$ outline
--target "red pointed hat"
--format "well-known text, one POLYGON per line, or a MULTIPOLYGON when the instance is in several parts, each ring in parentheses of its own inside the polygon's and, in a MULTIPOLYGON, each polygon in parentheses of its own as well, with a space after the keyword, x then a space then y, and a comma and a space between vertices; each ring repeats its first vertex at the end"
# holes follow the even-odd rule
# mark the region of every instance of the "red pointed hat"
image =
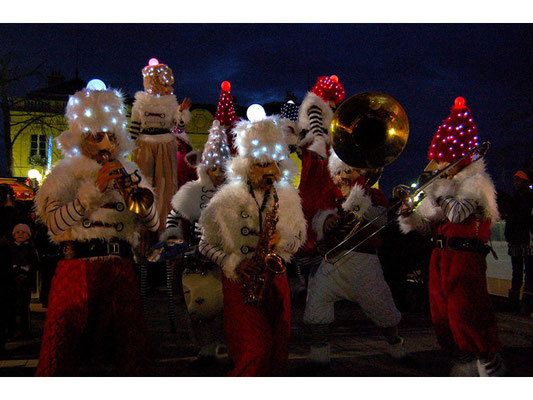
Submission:
MULTIPOLYGON (((439 127, 432 140, 428 153, 428 159, 437 162, 445 162, 452 163, 464 155, 473 148, 479 145, 478 131, 473 119, 470 109, 465 104, 465 100, 461 97, 456 97, 454 105, 451 110, 450 115, 439 127)), ((471 158, 467 157, 460 165, 466 165, 470 164, 471 158)))
POLYGON ((321 98, 326 102, 332 100, 337 104, 343 100, 345 96, 345 89, 343 88, 336 75, 329 76, 331 77, 325 76, 319 77, 316 84, 311 91, 321 98))

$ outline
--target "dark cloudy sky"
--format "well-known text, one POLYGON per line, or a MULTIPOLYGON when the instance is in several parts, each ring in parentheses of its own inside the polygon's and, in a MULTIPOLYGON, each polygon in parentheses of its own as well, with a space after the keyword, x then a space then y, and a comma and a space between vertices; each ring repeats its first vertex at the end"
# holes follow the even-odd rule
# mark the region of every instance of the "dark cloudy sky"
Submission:
MULTIPOLYGON (((172 67, 176 79, 175 90, 179 100, 186 96, 198 103, 217 103, 220 90, 220 83, 228 79, 239 104, 246 106, 254 102, 282 101, 287 90, 293 91, 301 101, 307 90, 313 86, 318 76, 337 74, 349 97, 361 91, 374 90, 389 94, 401 103, 409 117, 411 133, 406 149, 397 161, 385 169, 381 184, 388 193, 394 184, 411 182, 420 174, 426 162, 427 148, 435 131, 449 113, 456 96, 463 96, 471 110, 482 140, 491 140, 494 144, 488 156, 489 168, 499 188, 511 191, 512 173, 530 158, 533 141, 532 95, 533 91, 533 26, 529 24, 425 24, 421 23, 357 24, 277 24, 207 23, 181 24, 32 24, 0 24, 0 56, 8 51, 16 51, 20 64, 29 67, 44 61, 46 71, 59 70, 68 78, 74 77, 77 57, 80 77, 86 81, 97 76, 113 88, 120 88, 132 95, 142 88, 141 70, 152 56, 172 67)), ((16 95, 43 85, 44 81, 28 81, 26 85, 15 89, 16 95)))

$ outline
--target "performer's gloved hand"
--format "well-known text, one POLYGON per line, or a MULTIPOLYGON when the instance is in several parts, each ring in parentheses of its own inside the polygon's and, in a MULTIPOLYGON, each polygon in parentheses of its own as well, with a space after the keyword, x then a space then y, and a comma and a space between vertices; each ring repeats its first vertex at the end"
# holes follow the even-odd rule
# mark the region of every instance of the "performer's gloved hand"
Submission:
POLYGON ((102 194, 106 190, 108 186, 110 181, 115 179, 119 177, 118 171, 123 167, 118 161, 110 161, 103 165, 98 172, 96 180, 96 184, 99 190, 102 194))
POLYGON ((251 273, 252 274, 256 274, 260 272, 261 272, 261 268, 255 264, 252 260, 253 259, 248 258, 248 259, 243 260, 239 265, 236 270, 238 275, 243 278, 249 281, 251 273))

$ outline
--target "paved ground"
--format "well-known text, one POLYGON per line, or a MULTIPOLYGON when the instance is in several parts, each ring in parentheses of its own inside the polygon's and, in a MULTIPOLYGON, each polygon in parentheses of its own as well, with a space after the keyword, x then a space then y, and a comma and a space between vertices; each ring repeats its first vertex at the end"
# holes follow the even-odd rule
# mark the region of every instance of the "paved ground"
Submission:
MULTIPOLYGON (((439 350, 427 312, 424 308, 404 314, 399 333, 405 338, 410 355, 406 361, 395 361, 386 354, 384 341, 380 339, 379 331, 362 313, 357 305, 347 302, 338 303, 336 307, 336 320, 332 327, 332 362, 330 368, 318 370, 309 367, 306 361, 307 348, 305 330, 301 320, 303 312, 303 298, 293 302, 293 321, 288 372, 289 377, 323 376, 332 377, 439 377, 448 375, 449 362, 439 350)), ((167 314, 167 299, 163 288, 152 290, 146 301, 147 318, 152 336, 156 358, 158 376, 185 377, 223 377, 232 366, 223 351, 218 362, 214 365, 194 369, 190 364, 198 349, 191 337, 183 304, 178 302, 176 306, 176 330, 172 333, 167 314)), ((510 376, 533 377, 533 320, 506 312, 504 299, 494 298, 501 340, 505 346, 503 354, 510 368, 510 376)), ((45 315, 45 310, 38 304, 32 304, 32 338, 7 343, 7 353, 0 357, 0 376, 33 376, 36 367, 45 315)), ((109 376, 109 371, 105 369, 90 369, 83 374, 91 376, 109 376)))

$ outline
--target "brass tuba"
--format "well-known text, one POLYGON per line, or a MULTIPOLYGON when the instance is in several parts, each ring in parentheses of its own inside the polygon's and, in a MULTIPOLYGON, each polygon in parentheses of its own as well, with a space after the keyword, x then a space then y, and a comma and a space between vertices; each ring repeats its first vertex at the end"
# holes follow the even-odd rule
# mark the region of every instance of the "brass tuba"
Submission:
MULTIPOLYGON (((378 92, 371 91, 357 94, 349 98, 340 105, 334 114, 331 123, 329 136, 332 147, 341 160, 353 167, 367 170, 367 187, 372 186, 379 178, 384 167, 388 165, 398 158, 406 145, 409 134, 409 125, 407 116, 401 105, 389 95, 378 92)), ((326 261, 334 263, 347 254, 350 250, 339 257, 340 253, 355 242, 360 241, 362 236, 368 236, 372 234, 372 228, 367 224, 360 228, 361 220, 349 223, 347 234, 339 244, 328 251, 325 256, 326 261)))

